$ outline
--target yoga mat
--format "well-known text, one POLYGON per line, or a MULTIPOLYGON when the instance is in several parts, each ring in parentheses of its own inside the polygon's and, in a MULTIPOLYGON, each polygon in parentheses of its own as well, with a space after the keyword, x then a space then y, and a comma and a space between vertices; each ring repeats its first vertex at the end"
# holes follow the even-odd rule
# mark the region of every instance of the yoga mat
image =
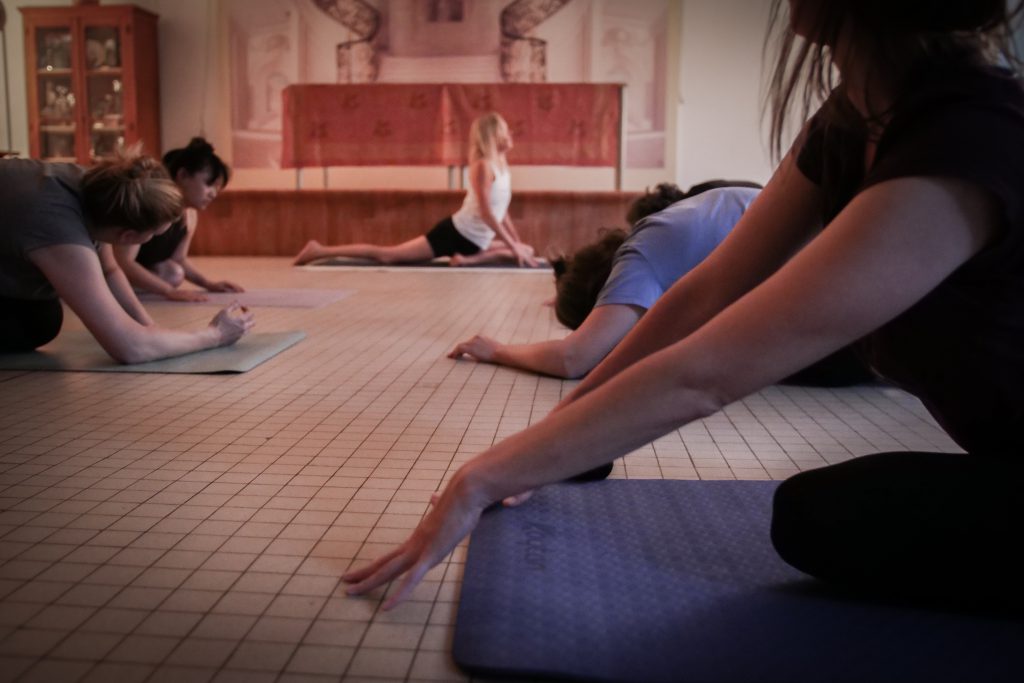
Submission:
POLYGON ((616 480, 582 485, 561 485, 544 488, 520 508, 487 511, 470 542, 454 638, 454 660, 471 674, 625 682, 775 683, 846 682, 879 683, 1001 681, 1024 681, 1024 621, 859 601, 842 596, 788 566, 774 553, 769 540, 770 505, 774 482, 616 480))
POLYGON ((300 266, 300 268, 311 270, 325 270, 343 267, 375 268, 379 270, 399 269, 403 270, 426 269, 445 269, 455 272, 463 271, 494 270, 500 270, 526 272, 550 272, 551 268, 550 264, 542 259, 536 268, 521 268, 512 263, 502 263, 452 267, 449 257, 438 257, 432 260, 405 264, 393 264, 385 265, 373 260, 344 257, 331 257, 300 266))
POLYGON ((87 331, 69 331, 62 333, 51 343, 34 352, 18 354, 0 354, 0 370, 27 370, 207 374, 218 373, 244 373, 270 359, 305 338, 305 332, 249 333, 233 346, 216 348, 176 357, 134 365, 119 365, 105 352, 87 331))
POLYGON ((223 307, 237 301, 246 307, 280 307, 319 308, 344 299, 353 294, 355 290, 339 289, 255 289, 240 293, 222 292, 205 292, 207 300, 203 302, 173 302, 160 295, 147 292, 138 294, 140 300, 149 303, 184 303, 223 307))

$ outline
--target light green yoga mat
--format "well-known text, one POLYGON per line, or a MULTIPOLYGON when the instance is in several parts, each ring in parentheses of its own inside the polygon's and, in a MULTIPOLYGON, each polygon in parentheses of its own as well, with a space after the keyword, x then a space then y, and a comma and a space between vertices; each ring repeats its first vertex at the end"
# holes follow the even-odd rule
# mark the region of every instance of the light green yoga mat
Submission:
POLYGON ((244 373, 268 360, 302 340, 307 335, 300 331, 269 333, 250 333, 234 345, 141 364, 123 365, 115 362, 86 331, 62 332, 55 340, 35 352, 16 354, 0 354, 0 370, 92 371, 97 372, 179 373, 189 374, 244 373))

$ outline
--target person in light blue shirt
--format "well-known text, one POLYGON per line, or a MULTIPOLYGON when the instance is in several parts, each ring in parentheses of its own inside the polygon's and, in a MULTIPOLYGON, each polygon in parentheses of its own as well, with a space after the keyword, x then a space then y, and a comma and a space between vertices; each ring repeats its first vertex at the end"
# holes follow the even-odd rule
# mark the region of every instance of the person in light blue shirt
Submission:
POLYGON ((721 242, 759 192, 757 187, 718 187, 729 180, 701 184, 686 194, 672 184, 663 184, 636 200, 627 214, 627 220, 636 221, 632 233, 620 229, 605 231, 598 240, 566 259, 555 261, 556 282, 555 313, 560 323, 574 331, 565 338, 530 344, 510 345, 479 335, 456 346, 449 356, 455 358, 466 356, 479 361, 509 366, 558 377, 573 378, 583 376, 603 359, 639 320, 642 315, 670 285, 695 266, 721 242))
MULTIPOLYGON (((589 372, 624 338, 643 315, 674 283, 702 262, 727 236, 760 192, 759 186, 741 181, 708 181, 684 193, 666 183, 637 200, 626 216, 638 218, 631 232, 613 229, 563 262, 556 261, 556 296, 553 304, 557 320, 573 331, 564 338, 528 344, 503 344, 481 334, 457 345, 448 357, 464 357, 563 378, 579 378, 589 372), (655 208, 681 196, 683 198, 648 216, 637 216, 638 211, 655 208)), ((785 382, 818 386, 842 386, 871 380, 871 374, 850 350, 844 350, 788 378, 785 382)))

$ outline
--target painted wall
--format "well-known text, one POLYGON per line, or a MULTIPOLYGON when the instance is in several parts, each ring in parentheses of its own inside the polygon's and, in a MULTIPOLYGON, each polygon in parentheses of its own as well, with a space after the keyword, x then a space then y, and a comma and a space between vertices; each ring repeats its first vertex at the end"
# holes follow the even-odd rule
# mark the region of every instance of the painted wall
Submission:
POLYGON ((767 29, 770 2, 766 0, 685 0, 681 17, 682 29, 679 81, 677 183, 684 187, 712 178, 745 179, 765 183, 772 172, 767 142, 767 127, 761 124, 762 78, 762 48, 767 29))
MULTIPOLYGON (((679 23, 680 44, 671 46, 667 82, 666 119, 678 121, 665 132, 675 158, 666 159, 669 171, 650 172, 639 169, 627 172, 626 187, 636 189, 668 179, 685 186, 707 178, 724 176, 765 181, 771 172, 760 124, 760 86, 761 52, 769 0, 675 0, 670 20, 679 23)), ((218 38, 224 18, 222 4, 216 0, 141 0, 135 3, 160 15, 160 40, 163 147, 182 146, 192 135, 203 132, 229 159, 231 110, 227 95, 228 45, 218 38)), ((22 31, 18 7, 70 5, 70 0, 4 0, 8 11, 7 50, 10 63, 14 149, 28 150, 22 31)), ((417 168, 364 169, 331 169, 328 180, 330 187, 371 188, 375 187, 436 189, 448 186, 445 169, 417 168)), ((612 187, 613 173, 608 169, 514 168, 513 181, 519 189, 597 190, 612 187)), ((560 42, 559 71, 548 75, 551 81, 569 80, 590 61, 581 53, 584 33, 592 29, 582 2, 574 12, 572 3, 544 29, 561 33, 568 38, 560 42)), ((294 171, 246 170, 235 175, 232 187, 292 188, 295 182, 294 171)), ((306 186, 322 185, 321 173, 306 171, 306 186)))

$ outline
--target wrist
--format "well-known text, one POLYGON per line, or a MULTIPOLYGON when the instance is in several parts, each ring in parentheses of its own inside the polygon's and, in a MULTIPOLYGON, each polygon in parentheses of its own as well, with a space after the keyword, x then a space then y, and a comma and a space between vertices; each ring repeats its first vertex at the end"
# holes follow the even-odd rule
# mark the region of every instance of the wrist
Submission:
POLYGON ((207 328, 200 333, 205 335, 203 348, 210 348, 219 347, 223 345, 225 341, 220 329, 215 322, 211 322, 207 328))
POLYGON ((507 364, 509 360, 508 351, 508 347, 506 344, 496 343, 492 354, 491 355, 491 361, 498 364, 507 364))
POLYGON ((473 508, 482 511, 500 498, 484 473, 485 469, 482 465, 481 458, 477 457, 463 465, 455 474, 450 485, 459 498, 465 501, 473 508))

